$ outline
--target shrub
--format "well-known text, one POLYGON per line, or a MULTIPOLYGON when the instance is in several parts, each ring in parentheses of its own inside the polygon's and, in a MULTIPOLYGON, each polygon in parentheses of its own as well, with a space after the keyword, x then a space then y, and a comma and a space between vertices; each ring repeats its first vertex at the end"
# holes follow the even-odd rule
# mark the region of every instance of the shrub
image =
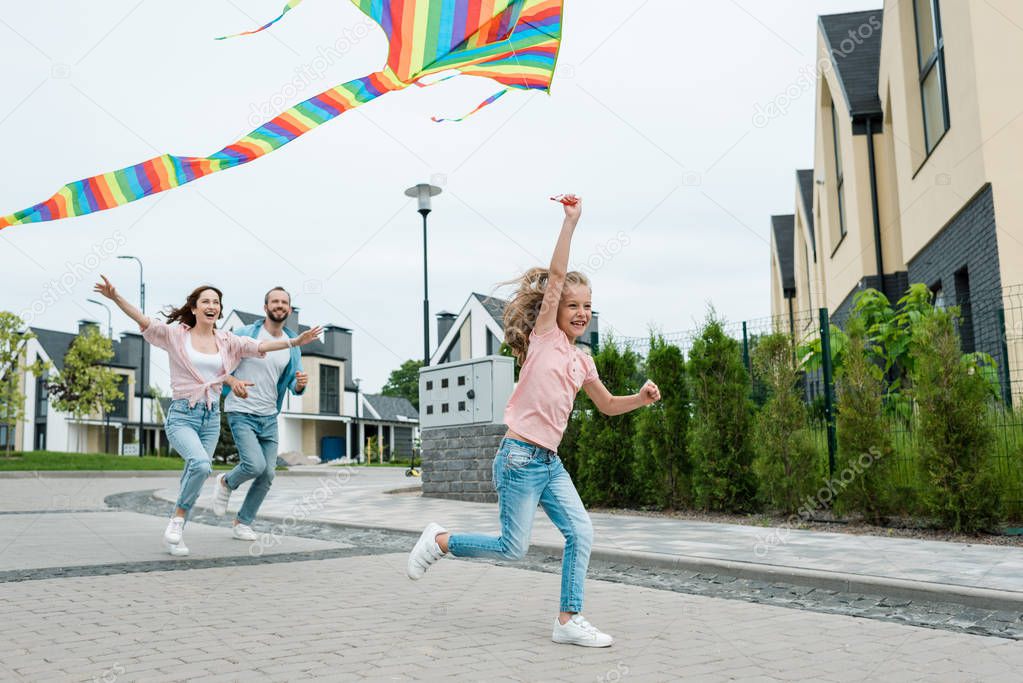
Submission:
POLYGON ((739 343, 725 334, 721 324, 711 312, 698 338, 694 340, 687 368, 693 402, 693 419, 690 430, 690 451, 693 462, 693 492, 696 505, 707 510, 745 512, 755 508, 756 482, 752 469, 750 381, 742 361, 739 343))
POLYGON ((891 473, 894 462, 894 452, 883 412, 883 370, 874 362, 867 346, 865 323, 860 315, 854 315, 847 324, 848 344, 843 372, 836 380, 837 406, 838 410, 836 423, 838 442, 835 509, 837 513, 858 512, 874 523, 881 523, 887 515, 891 514, 893 486, 891 473))
POLYGON ((664 342, 663 337, 651 337, 651 345, 645 364, 647 377, 662 390, 662 401, 636 412, 636 440, 637 478, 641 502, 671 509, 688 506, 691 501, 690 479, 692 468, 687 446, 690 411, 690 402, 684 357, 679 347, 664 342))
MULTIPOLYGON (((575 468, 578 475, 577 484, 581 497, 589 504, 624 506, 635 503, 637 487, 635 480, 634 413, 612 416, 601 415, 587 398, 579 402, 587 413, 580 421, 578 438, 574 455, 575 468)), ((638 389, 638 356, 629 348, 619 349, 612 338, 607 338, 594 358, 598 373, 603 383, 613 395, 634 394, 638 389)))
POLYGON ((761 410, 756 416, 754 429, 756 457, 754 467, 763 500, 772 507, 784 513, 795 513, 804 499, 811 496, 819 481, 820 461, 808 430, 806 410, 797 389, 799 375, 793 360, 794 349, 791 338, 787 334, 778 333, 761 338, 753 351, 752 362, 756 376, 766 389, 766 399, 761 410))
POLYGON ((956 531, 975 532, 993 526, 1000 517, 1000 491, 990 463, 995 437, 989 415, 991 390, 976 356, 961 354, 955 326, 957 311, 937 310, 922 321, 912 343, 913 353, 912 394, 918 410, 916 436, 923 478, 923 500, 929 511, 947 527, 956 531))

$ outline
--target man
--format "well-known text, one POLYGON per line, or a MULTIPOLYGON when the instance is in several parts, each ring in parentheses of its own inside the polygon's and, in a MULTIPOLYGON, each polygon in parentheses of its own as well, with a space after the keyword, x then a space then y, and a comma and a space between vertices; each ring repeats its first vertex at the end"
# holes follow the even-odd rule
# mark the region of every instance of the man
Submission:
MULTIPOLYGON (((265 358, 246 358, 225 384, 225 412, 239 455, 239 463, 230 473, 217 475, 213 506, 214 514, 225 515, 231 493, 247 480, 254 480, 234 522, 233 535, 236 539, 254 541, 258 537, 250 527, 274 479, 279 439, 277 420, 287 389, 297 395, 303 394, 309 378, 302 370, 300 350, 296 346, 286 349, 267 353, 265 358)), ((261 340, 267 339, 296 338, 297 334, 283 325, 292 311, 290 294, 280 286, 266 293, 264 300, 265 319, 233 331, 236 335, 261 340)))

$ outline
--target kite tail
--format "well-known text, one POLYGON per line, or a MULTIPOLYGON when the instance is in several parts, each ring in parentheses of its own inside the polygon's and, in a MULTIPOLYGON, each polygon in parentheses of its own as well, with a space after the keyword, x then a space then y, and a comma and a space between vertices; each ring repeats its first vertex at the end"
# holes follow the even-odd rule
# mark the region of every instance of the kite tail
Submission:
POLYGON ((216 40, 223 40, 236 37, 250 35, 263 31, 281 20, 286 14, 300 4, 304 0, 289 0, 287 4, 280 15, 274 19, 259 28, 244 32, 216 38, 216 40))
POLYGON ((491 104, 508 92, 508 88, 498 92, 485 100, 472 111, 458 118, 454 118, 450 119, 446 118, 431 117, 433 121, 438 123, 445 122, 458 122, 463 121, 491 104))
POLYGON ((383 71, 339 85, 296 105, 237 141, 208 157, 183 157, 165 154, 126 168, 77 181, 64 186, 48 200, 21 211, 0 218, 0 230, 8 226, 48 221, 84 215, 120 206, 176 187, 223 170, 247 163, 272 152, 313 129, 358 106, 389 92, 402 89, 407 86, 388 68, 383 71))

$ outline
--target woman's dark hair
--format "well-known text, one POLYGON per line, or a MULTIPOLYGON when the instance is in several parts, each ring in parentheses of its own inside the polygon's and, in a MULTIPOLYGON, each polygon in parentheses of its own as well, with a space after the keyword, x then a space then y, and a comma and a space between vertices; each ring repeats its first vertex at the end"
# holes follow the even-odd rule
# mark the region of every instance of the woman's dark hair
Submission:
POLYGON ((221 290, 211 285, 202 285, 193 290, 188 296, 185 303, 181 306, 177 308, 170 307, 170 310, 164 313, 168 323, 181 323, 192 327, 196 327, 196 317, 192 310, 198 306, 199 299, 203 292, 210 290, 216 292, 217 296, 220 301, 220 313, 217 320, 223 318, 223 296, 221 290))

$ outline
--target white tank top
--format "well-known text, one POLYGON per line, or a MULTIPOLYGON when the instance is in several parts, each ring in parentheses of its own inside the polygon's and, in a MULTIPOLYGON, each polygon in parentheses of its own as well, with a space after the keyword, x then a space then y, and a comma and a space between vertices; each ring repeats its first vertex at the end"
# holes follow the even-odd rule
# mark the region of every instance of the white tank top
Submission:
POLYGON ((219 352, 211 354, 201 352, 195 349, 192 342, 192 335, 188 334, 188 343, 187 348, 189 359, 196 370, 203 379, 208 382, 212 381, 225 373, 224 368, 219 352))

